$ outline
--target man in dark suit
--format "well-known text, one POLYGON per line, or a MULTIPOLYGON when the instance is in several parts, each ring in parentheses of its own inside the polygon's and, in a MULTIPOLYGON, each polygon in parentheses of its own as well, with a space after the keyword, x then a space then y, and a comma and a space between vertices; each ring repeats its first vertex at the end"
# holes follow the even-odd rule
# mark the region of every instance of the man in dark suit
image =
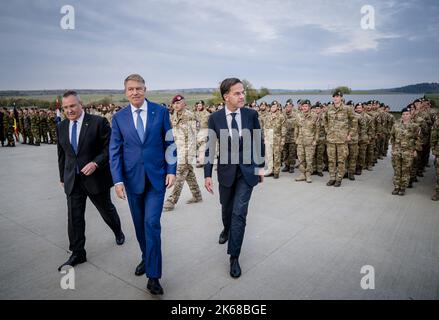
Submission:
POLYGON ((132 74, 124 80, 125 92, 130 104, 113 116, 110 149, 110 166, 116 193, 119 198, 123 199, 127 198, 135 228, 137 238, 143 258, 134 273, 139 276, 145 274, 148 279, 147 288, 151 294, 164 294, 159 281, 162 275, 161 230, 160 222, 166 189, 172 186, 176 177, 176 148, 174 142, 168 109, 150 101, 145 98, 146 88, 144 78, 137 74, 132 74))
POLYGON ((223 244, 228 241, 228 253, 230 257, 230 275, 234 278, 238 278, 241 274, 241 269, 238 261, 244 236, 248 207, 253 187, 264 180, 264 161, 265 149, 257 111, 247 108, 243 108, 245 101, 245 91, 242 82, 236 78, 224 79, 220 86, 220 91, 225 103, 225 108, 211 114, 208 122, 209 134, 205 158, 207 162, 204 166, 205 186, 208 192, 213 193, 212 171, 214 160, 216 144, 219 138, 218 176, 220 200, 222 207, 222 219, 224 228, 219 237, 219 243, 223 244))
POLYGON ((69 249, 73 254, 59 269, 66 265, 74 266, 86 261, 85 240, 85 221, 84 217, 87 197, 92 201, 104 220, 111 229, 115 235, 117 244, 122 245, 125 240, 117 210, 111 201, 110 190, 113 184, 109 166, 108 151, 111 129, 107 120, 102 117, 86 114, 84 110, 78 94, 74 91, 68 91, 63 94, 62 104, 67 118, 57 126, 58 146, 58 160, 60 180, 67 196, 69 249))

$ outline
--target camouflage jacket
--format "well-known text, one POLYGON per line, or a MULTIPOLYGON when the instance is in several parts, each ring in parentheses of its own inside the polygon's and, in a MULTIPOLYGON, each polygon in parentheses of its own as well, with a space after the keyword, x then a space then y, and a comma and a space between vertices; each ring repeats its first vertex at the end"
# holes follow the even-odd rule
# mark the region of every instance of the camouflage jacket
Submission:
POLYGON ((309 112, 298 115, 296 120, 294 134, 295 132, 295 141, 297 145, 309 145, 316 144, 319 138, 318 121, 317 116, 313 113, 309 111, 309 112))
POLYGON ((352 121, 353 117, 353 113, 352 109, 342 104, 341 106, 337 107, 331 104, 324 116, 324 125, 326 133, 326 138, 328 143, 334 143, 343 144, 347 142, 347 137, 350 133, 351 137, 353 133, 353 125, 352 121))
POLYGON ((401 119, 393 126, 390 135, 390 141, 392 145, 392 152, 403 152, 405 151, 412 152, 416 150, 418 151, 422 150, 422 143, 421 139, 420 128, 418 125, 411 121, 407 124, 404 124, 401 119))
POLYGON ((433 155, 438 156, 439 156, 439 119, 437 119, 434 123, 431 130, 430 144, 433 155))
POLYGON ((173 132, 174 140, 177 147, 177 164, 191 164, 194 162, 196 153, 196 119, 193 113, 186 109, 179 112, 175 112, 170 116, 173 132))

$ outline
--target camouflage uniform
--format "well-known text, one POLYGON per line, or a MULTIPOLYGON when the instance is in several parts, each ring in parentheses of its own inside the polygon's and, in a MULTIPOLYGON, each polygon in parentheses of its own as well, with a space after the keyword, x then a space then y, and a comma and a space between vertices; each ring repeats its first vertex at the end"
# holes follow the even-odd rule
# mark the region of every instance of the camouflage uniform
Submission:
POLYGON ((370 125, 370 131, 369 142, 367 146, 366 157, 366 166, 367 170, 372 171, 372 167, 375 163, 376 159, 375 158, 375 151, 377 138, 376 137, 376 115, 373 111, 369 111, 365 114, 369 117, 370 121, 369 123, 370 125))
POLYGON ((347 140, 346 140, 349 133, 352 137, 352 109, 342 104, 338 107, 332 104, 329 107, 324 117, 324 123, 327 141, 327 148, 329 167, 330 182, 335 181, 341 182, 345 173, 345 163, 348 151, 347 140))
POLYGON ((384 152, 385 129, 385 119, 384 112, 380 109, 379 108, 376 112, 377 116, 376 117, 376 132, 377 138, 375 152, 375 158, 381 160, 384 152))
POLYGON ((362 170, 366 167, 366 153, 367 149, 370 139, 370 137, 373 133, 371 123, 371 118, 364 112, 358 115, 358 136, 359 134, 358 143, 358 155, 357 162, 358 166, 355 174, 361 174, 362 170))
POLYGON ((48 126, 49 130, 50 142, 52 144, 57 144, 57 140, 56 123, 55 118, 56 118, 55 114, 50 114, 48 117, 48 126))
POLYGON ((35 145, 39 146, 40 144, 40 116, 36 113, 35 113, 31 115, 31 125, 32 137, 33 135, 35 145))
POLYGON ((387 126, 385 135, 384 150, 383 156, 387 156, 389 144, 390 134, 392 128, 395 122, 395 118, 394 117, 391 113, 387 112, 386 111, 387 122, 387 126))
POLYGON ((34 143, 33 139, 34 139, 32 134, 31 125, 31 116, 28 112, 25 116, 24 114, 24 129, 26 133, 26 135, 28 139, 28 143, 31 145, 35 144, 34 143))
POLYGON ((424 168, 423 163, 422 152, 428 142, 429 143, 430 136, 429 135, 429 130, 428 125, 424 117, 415 111, 415 114, 413 115, 412 122, 418 125, 420 129, 421 143, 421 149, 414 158, 412 163, 411 174, 411 182, 417 181, 417 176, 422 177, 424 168))
POLYGON ((4 134, 7 140, 7 145, 11 147, 15 147, 14 132, 14 119, 13 115, 9 114, 5 114, 3 119, 4 123, 4 128, 5 134, 4 134))
POLYGON ((420 151, 422 147, 422 143, 421 139, 419 126, 412 122, 405 124, 401 120, 393 126, 390 134, 390 138, 392 146, 392 165, 394 169, 394 174, 393 183, 395 187, 395 190, 404 190, 408 187, 410 180, 410 172, 414 156, 414 151, 416 150, 420 151))
POLYGON ((17 126, 18 124, 18 129, 19 133, 21 133, 23 141, 22 143, 25 144, 27 139, 25 130, 24 125, 24 116, 23 112, 20 112, 18 117, 18 121, 17 126))
POLYGON ((209 112, 204 109, 201 111, 196 111, 195 114, 196 119, 197 141, 197 153, 198 157, 197 161, 200 165, 204 164, 204 159, 207 139, 208 133, 208 121, 210 114, 209 112))
POLYGON ((296 163, 297 151, 297 146, 294 137, 295 132, 296 114, 292 111, 289 115, 285 113, 285 143, 283 149, 283 161, 285 164, 286 169, 290 170, 293 169, 296 163))
POLYGON ((195 162, 196 148, 196 120, 194 115, 190 110, 185 109, 179 112, 174 112, 171 116, 171 121, 175 143, 177 147, 177 168, 176 179, 174 187, 166 202, 165 207, 172 207, 178 202, 185 180, 188 184, 191 192, 193 196, 194 202, 201 201, 202 196, 197 182, 193 167, 195 162))
POLYGON ((42 137, 42 142, 47 144, 48 142, 48 131, 47 115, 45 111, 41 111, 40 114, 40 134, 42 137))
POLYGON ((319 135, 318 127, 317 122, 317 116, 313 112, 309 111, 307 113, 303 113, 297 116, 297 118, 294 131, 296 144, 297 144, 297 151, 299 163, 299 168, 302 174, 295 181, 303 181, 306 179, 307 182, 311 182, 311 175, 313 171, 313 163, 316 145, 319 135))
POLYGON ((348 156, 346 162, 348 175, 350 180, 354 180, 354 174, 357 166, 357 162, 359 151, 359 131, 358 133, 359 116, 354 112, 353 111, 352 126, 352 134, 351 139, 348 143, 348 156))
POLYGON ((435 193, 431 198, 434 202, 439 200, 439 162, 438 158, 439 154, 439 119, 437 119, 434 123, 431 132, 430 145, 432 153, 435 157, 436 180, 436 184, 435 193))
POLYGON ((265 152, 265 158, 267 166, 267 173, 268 175, 272 173, 276 176, 278 176, 280 172, 281 164, 281 158, 282 152, 286 131, 284 124, 286 118, 278 111, 274 113, 272 112, 264 118, 264 128, 265 152))
POLYGON ((326 134, 323 120, 324 114, 322 113, 318 116, 317 121, 317 127, 319 134, 316 144, 315 156, 314 159, 313 166, 313 170, 317 172, 318 174, 322 174, 325 162, 324 156, 325 158, 326 144, 326 134))

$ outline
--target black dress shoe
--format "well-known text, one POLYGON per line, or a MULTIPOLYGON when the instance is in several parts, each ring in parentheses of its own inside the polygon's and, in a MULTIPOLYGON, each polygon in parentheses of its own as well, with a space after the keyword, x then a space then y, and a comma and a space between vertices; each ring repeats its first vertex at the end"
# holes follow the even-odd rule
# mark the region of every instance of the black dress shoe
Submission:
POLYGON ((140 276, 144 274, 145 274, 145 265, 143 259, 137 267, 136 266, 135 274, 136 276, 140 276))
POLYGON ((227 242, 228 240, 228 232, 225 231, 227 230, 223 230, 220 235, 219 240, 219 244, 223 244, 227 242))
POLYGON ((151 294, 156 295, 163 295, 163 289, 160 284, 158 279, 154 278, 150 278, 149 280, 148 278, 147 288, 151 294))
POLYGON ((119 233, 120 234, 116 236, 116 244, 118 245, 122 245, 125 241, 125 237, 122 231, 119 233))
POLYGON ((230 273, 231 277, 235 278, 239 278, 241 275, 241 269, 239 263, 238 258, 235 258, 231 257, 230 260, 230 273))
POLYGON ((68 260, 58 268, 58 271, 61 271, 62 267, 66 266, 66 265, 74 267, 75 265, 86 262, 87 260, 85 255, 82 255, 72 254, 68 260))

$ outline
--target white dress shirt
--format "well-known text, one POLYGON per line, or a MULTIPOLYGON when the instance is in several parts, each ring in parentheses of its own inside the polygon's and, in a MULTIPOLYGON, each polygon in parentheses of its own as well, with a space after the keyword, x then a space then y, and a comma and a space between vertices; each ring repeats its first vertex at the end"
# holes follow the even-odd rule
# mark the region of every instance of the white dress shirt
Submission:
MULTIPOLYGON (((80 116, 76 121, 77 121, 77 129, 76 136, 77 146, 79 146, 79 138, 82 125, 85 113, 83 109, 81 112, 82 112, 80 116)), ((74 123, 74 121, 70 120, 69 123, 69 138, 71 144, 72 131, 72 127, 74 123)))
MULTIPOLYGON (((232 121, 233 117, 232 114, 233 112, 229 110, 227 106, 226 106, 225 110, 227 123, 229 131, 230 136, 232 136, 232 121)), ((240 108, 238 108, 235 112, 236 114, 235 119, 237 123, 238 127, 239 136, 242 136, 242 128, 241 117, 240 108)))
POLYGON ((130 104, 132 114, 135 128, 136 128, 137 131, 137 120, 138 114, 136 111, 139 109, 141 109, 140 115, 143 123, 143 127, 145 131, 146 130, 147 116, 147 102, 145 99, 143 105, 139 108, 137 108, 130 104))

